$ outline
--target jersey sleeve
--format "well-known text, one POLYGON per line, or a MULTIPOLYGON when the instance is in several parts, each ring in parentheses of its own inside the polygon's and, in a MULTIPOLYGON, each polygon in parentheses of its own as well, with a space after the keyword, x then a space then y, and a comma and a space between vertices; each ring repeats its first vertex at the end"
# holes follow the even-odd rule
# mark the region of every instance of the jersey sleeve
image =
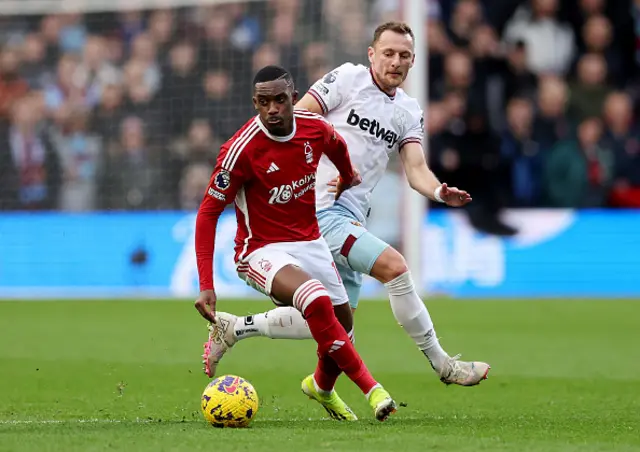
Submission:
POLYGON ((344 139, 335 130, 332 124, 322 120, 323 127, 325 128, 325 144, 324 153, 335 166, 338 170, 341 178, 348 185, 350 185, 354 176, 354 170, 348 151, 347 145, 344 139))
POLYGON ((409 143, 415 143, 422 144, 424 137, 424 118, 423 111, 418 108, 415 114, 411 116, 412 120, 408 128, 404 134, 401 138, 398 145, 398 149, 401 150, 403 146, 409 143))
POLYGON ((350 63, 345 63, 327 74, 322 78, 315 82, 308 92, 321 106, 324 114, 326 114, 341 105, 351 91, 356 72, 358 67, 350 63))
POLYGON ((214 289, 213 278, 213 263, 216 229, 219 217, 227 205, 234 201, 237 193, 244 183, 248 181, 250 177, 249 167, 245 152, 240 152, 239 147, 233 138, 222 146, 206 192, 199 208, 196 220, 195 233, 195 248, 199 279, 200 291, 214 289))

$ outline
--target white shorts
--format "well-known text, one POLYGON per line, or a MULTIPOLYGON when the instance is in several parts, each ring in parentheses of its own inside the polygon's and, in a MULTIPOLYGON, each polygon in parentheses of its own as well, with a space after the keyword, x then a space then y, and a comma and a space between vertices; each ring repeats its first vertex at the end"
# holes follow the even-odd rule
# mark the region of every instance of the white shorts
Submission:
POLYGON ((293 265, 302 269, 315 279, 319 280, 327 290, 334 306, 343 304, 348 302, 348 297, 327 244, 322 237, 316 240, 303 242, 285 242, 270 244, 263 247, 236 263, 238 275, 247 285, 268 296, 277 304, 283 304, 271 296, 271 289, 274 277, 280 269, 288 265, 293 265))

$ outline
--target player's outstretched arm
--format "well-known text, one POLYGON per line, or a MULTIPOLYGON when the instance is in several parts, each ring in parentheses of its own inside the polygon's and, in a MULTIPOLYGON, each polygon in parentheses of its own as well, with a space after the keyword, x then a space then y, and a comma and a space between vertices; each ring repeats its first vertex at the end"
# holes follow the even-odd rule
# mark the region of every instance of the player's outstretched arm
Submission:
POLYGON ((451 187, 441 183, 427 165, 423 149, 421 144, 417 142, 408 142, 401 149, 401 158, 407 179, 411 187, 424 196, 436 201, 445 203, 450 206, 459 207, 471 202, 472 198, 466 191, 451 187))
POLYGON ((195 233, 195 247, 200 289, 200 295, 195 304, 197 310, 207 321, 216 322, 214 317, 216 298, 214 290, 213 264, 216 230, 219 218, 225 207, 234 200, 238 190, 244 182, 244 176, 240 169, 241 164, 231 158, 226 158, 228 153, 228 147, 223 147, 219 155, 217 164, 212 174, 209 185, 199 208, 196 220, 195 233))

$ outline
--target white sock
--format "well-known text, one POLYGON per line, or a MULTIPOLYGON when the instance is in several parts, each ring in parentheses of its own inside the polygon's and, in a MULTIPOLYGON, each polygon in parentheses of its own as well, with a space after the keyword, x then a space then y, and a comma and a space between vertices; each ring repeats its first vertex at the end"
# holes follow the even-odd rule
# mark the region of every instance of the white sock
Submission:
POLYGON ((236 337, 240 340, 250 337, 260 336, 275 339, 313 339, 306 322, 299 311, 292 307, 279 307, 267 312, 243 317, 239 317, 234 328, 236 337))
POLYGON ((416 292, 410 272, 408 271, 385 284, 388 291, 392 310, 397 321, 414 341, 418 347, 430 361, 431 365, 436 371, 440 371, 444 362, 448 356, 440 345, 429 313, 425 305, 416 292))

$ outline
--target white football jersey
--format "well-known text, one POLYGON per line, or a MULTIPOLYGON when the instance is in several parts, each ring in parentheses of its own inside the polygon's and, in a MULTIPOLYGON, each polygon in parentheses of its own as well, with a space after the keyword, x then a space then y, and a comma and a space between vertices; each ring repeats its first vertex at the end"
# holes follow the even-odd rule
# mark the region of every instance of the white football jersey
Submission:
POLYGON ((369 68, 361 65, 346 63, 326 75, 312 86, 308 92, 320 103, 327 121, 331 122, 347 143, 351 160, 362 176, 362 183, 344 192, 337 202, 334 194, 328 192, 328 182, 338 175, 338 171, 326 156, 322 157, 318 167, 316 185, 316 202, 317 210, 327 208, 336 203, 345 207, 357 216, 360 222, 365 222, 369 212, 371 193, 383 176, 388 164, 390 154, 399 151, 404 144, 411 142, 422 143, 424 132, 423 112, 417 101, 398 88, 394 96, 389 96, 378 87, 369 68))

